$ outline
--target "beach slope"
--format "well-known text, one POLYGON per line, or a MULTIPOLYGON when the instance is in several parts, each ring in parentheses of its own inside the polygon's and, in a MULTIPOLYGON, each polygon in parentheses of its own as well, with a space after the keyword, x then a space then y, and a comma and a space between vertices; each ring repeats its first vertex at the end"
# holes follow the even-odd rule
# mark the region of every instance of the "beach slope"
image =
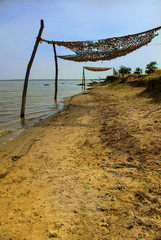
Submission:
POLYGON ((128 84, 97 84, 93 88, 71 98, 66 103, 66 107, 62 112, 47 119, 41 121, 36 125, 28 129, 0 150, 0 239, 13 240, 45 240, 49 239, 76 240, 103 240, 120 239, 133 240, 140 239, 145 240, 160 239, 161 235, 161 180, 160 176, 161 164, 161 102, 156 102, 143 93, 145 87, 135 87, 128 84))

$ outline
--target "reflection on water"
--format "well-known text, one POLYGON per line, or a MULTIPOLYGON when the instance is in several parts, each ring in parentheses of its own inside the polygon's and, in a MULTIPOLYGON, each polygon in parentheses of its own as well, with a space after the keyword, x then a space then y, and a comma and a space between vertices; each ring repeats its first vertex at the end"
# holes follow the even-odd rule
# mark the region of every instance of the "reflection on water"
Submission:
POLYGON ((59 80, 58 89, 58 98, 55 102, 54 97, 54 80, 29 80, 29 84, 28 88, 26 106, 25 119, 20 119, 21 99, 23 87, 23 81, 17 80, 12 80, 8 81, 0 81, 0 146, 1 146, 11 139, 25 128, 29 127, 41 119, 42 119, 61 110, 63 107, 62 98, 70 96, 82 92, 82 87, 77 84, 82 82, 80 80, 59 80))

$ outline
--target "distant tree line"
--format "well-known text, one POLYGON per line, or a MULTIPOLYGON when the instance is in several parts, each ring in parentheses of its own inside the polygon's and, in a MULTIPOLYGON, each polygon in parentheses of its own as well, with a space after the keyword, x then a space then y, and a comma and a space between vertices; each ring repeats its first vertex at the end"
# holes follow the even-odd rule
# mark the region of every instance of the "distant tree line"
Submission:
MULTIPOLYGON (((154 61, 150 62, 150 63, 146 65, 145 72, 146 74, 150 74, 156 71, 157 69, 157 62, 155 61, 154 61)), ((132 69, 121 65, 119 70, 119 74, 121 74, 124 78, 124 76, 132 73, 132 69)), ((139 75, 143 73, 143 70, 139 67, 137 67, 133 73, 139 75)))

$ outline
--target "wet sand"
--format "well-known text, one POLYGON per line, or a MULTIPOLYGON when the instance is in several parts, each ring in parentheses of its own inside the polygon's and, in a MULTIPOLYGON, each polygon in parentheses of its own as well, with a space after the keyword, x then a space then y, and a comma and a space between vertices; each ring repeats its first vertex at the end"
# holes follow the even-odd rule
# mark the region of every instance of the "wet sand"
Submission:
POLYGON ((127 84, 121 84, 116 86, 99 84, 92 89, 71 98, 66 103, 66 108, 60 113, 42 121, 38 124, 28 129, 0 150, 0 239, 13 240, 45 240, 49 239, 76 240, 119 240, 123 239, 130 240, 142 239, 147 240, 156 240, 161 238, 161 123, 161 103, 152 101, 154 100, 142 94, 144 87, 133 87, 127 84))

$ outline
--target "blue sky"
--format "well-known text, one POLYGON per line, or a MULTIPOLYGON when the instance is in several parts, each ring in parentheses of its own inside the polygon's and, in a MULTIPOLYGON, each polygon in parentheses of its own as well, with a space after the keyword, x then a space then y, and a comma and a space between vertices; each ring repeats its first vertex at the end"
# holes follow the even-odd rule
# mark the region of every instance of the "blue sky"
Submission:
MULTIPOLYGON (((49 40, 62 40, 66 41, 89 40, 94 40, 131 34, 141 32, 161 25, 161 0, 81 0, 0 0, 0 79, 24 79, 27 65, 30 58, 40 25, 40 19, 43 19, 45 26, 42 37, 49 40)), ((71 79, 82 77, 82 66, 109 67, 113 67, 118 70, 121 65, 134 69, 139 66, 144 70, 147 63, 151 61, 157 61, 159 69, 161 66, 161 31, 159 31, 159 36, 154 39, 149 46, 145 46, 138 50, 123 57, 117 58, 111 61, 79 63, 58 59, 59 69, 59 78, 66 78, 71 79)), ((55 67, 52 46, 42 43, 39 46, 32 68, 30 78, 42 79, 47 78, 54 78, 55 74, 55 67)), ((86 71, 86 78, 95 78, 107 76, 108 72, 99 73, 86 71)), ((62 47, 57 47, 57 55, 69 54, 69 51, 62 47)))

